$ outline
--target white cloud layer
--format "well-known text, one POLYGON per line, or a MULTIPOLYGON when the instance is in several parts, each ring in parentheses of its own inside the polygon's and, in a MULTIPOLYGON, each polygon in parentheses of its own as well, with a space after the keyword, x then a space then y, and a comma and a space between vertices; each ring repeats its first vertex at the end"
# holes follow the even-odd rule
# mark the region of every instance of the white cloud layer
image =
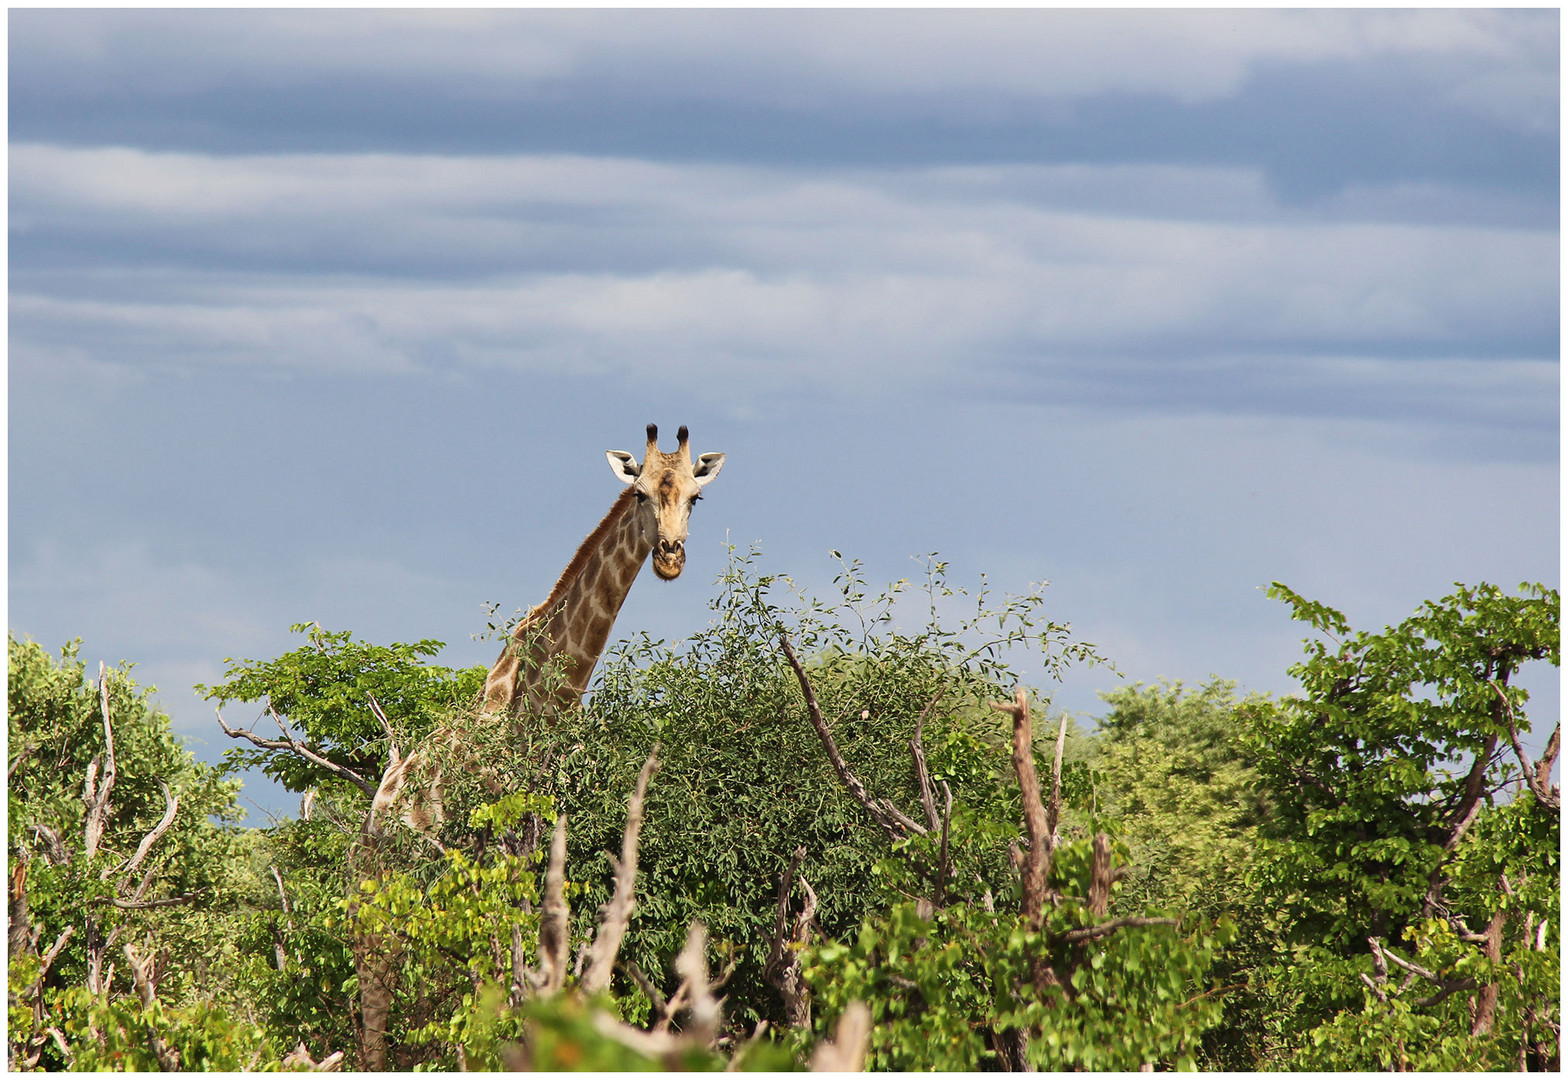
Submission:
POLYGON ((1254 396, 1219 406, 1288 412, 1302 381, 1389 394, 1390 387, 1494 385, 1534 398, 1555 375, 1558 236, 1548 229, 1305 217, 1273 209, 1256 174, 1245 170, 1068 166, 833 172, 559 156, 278 155, 237 157, 22 145, 11 151, 12 235, 38 253, 88 244, 97 258, 60 271, 38 256, 12 270, 12 358, 26 371, 69 359, 142 366, 234 364, 389 372, 496 366, 641 378, 651 367, 707 386, 733 405, 800 385, 851 398, 871 392, 995 391, 996 379, 1043 378, 1066 390, 1096 371, 1106 385, 1139 383, 1138 399, 1190 404, 1182 383, 1224 365, 1246 365, 1254 396), (1237 196, 1233 215, 1212 192, 1237 196))

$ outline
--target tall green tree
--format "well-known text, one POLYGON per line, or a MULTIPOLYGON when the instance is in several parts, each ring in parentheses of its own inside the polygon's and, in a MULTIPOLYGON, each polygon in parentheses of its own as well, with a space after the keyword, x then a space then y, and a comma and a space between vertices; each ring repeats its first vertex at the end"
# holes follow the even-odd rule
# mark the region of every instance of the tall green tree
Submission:
POLYGON ((1274 1061, 1313 1068, 1493 1069, 1555 1066, 1558 1057, 1559 797, 1549 778, 1560 738, 1555 730, 1538 760, 1522 749, 1530 724, 1517 674, 1530 661, 1560 665, 1558 592, 1526 584, 1513 596, 1490 584, 1462 587, 1382 632, 1353 631, 1340 613, 1276 583, 1271 592, 1318 633, 1306 642, 1306 660, 1291 669, 1303 692, 1253 713, 1252 747, 1273 809, 1253 875, 1280 948, 1279 960, 1258 973, 1274 1003, 1274 1061))

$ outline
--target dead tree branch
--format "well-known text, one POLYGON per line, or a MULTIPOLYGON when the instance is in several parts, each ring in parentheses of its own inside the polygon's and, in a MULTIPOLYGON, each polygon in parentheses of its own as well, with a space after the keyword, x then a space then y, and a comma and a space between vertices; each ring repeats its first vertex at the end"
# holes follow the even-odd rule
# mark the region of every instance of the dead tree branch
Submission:
POLYGON ((222 730, 231 738, 242 738, 263 749, 278 750, 287 750, 329 772, 354 784, 368 797, 374 799, 378 787, 353 770, 331 761, 295 738, 284 727, 285 739, 267 739, 259 736, 249 729, 228 727, 221 714, 221 710, 215 710, 222 730))
POLYGON ((871 1012, 864 1003, 856 1001, 847 1006, 836 1027, 833 1040, 819 1043, 813 1055, 811 1068, 812 1072, 857 1072, 863 1070, 866 1049, 871 1027, 871 1012))
POLYGON ((1019 869, 1022 881, 1022 910, 1032 928, 1038 929, 1043 923, 1043 906, 1047 898, 1048 880, 1053 852, 1052 833, 1046 811, 1041 801, 1039 780, 1033 756, 1031 725, 1026 691, 1019 687, 1012 702, 993 702, 993 708, 1010 713, 1013 719, 1012 757, 1022 797, 1025 829, 1028 845, 1019 869))
POLYGON ((838 749, 823 715, 806 673, 793 651, 787 636, 780 634, 780 645, 802 688, 811 722, 841 782, 851 794, 871 815, 891 839, 898 839, 912 833, 923 835, 929 831, 885 799, 873 799, 857 776, 848 767, 838 749))
POLYGON ((1126 928, 1164 925, 1171 926, 1179 925, 1179 919, 1160 917, 1128 917, 1088 927, 1067 931, 1061 937, 1062 942, 1071 943, 1092 940, 1108 936, 1121 929, 1126 928))
POLYGON ((1063 712, 1060 718, 1059 729, 1055 745, 1050 800, 1047 806, 1047 841, 1053 854, 1058 842, 1058 828, 1060 820, 1061 798, 1061 781, 1065 740, 1068 723, 1067 713, 1063 712))
POLYGON ((688 988, 690 999, 690 1024, 686 1033, 697 1044, 706 1047, 711 1046, 718 1032, 720 1020, 720 1008, 718 1000, 714 997, 708 980, 705 955, 706 932, 702 922, 693 921, 689 927, 686 945, 676 959, 674 966, 688 988))
MULTIPOLYGON (((151 849, 170 827, 175 819, 179 803, 177 796, 173 795, 166 783, 161 778, 158 782, 166 800, 166 810, 161 820, 141 841, 135 853, 122 872, 127 875, 133 874, 138 870, 151 849)), ((104 876, 105 881, 108 875, 107 871, 104 876)))
POLYGON ((198 897, 204 889, 193 892, 170 897, 146 901, 132 900, 124 900, 113 897, 101 897, 92 902, 116 908, 120 910, 142 910, 169 907, 190 902, 198 897))
POLYGON ((765 978, 779 990, 785 1006, 786 1022, 792 1027, 807 1027, 810 1022, 810 996, 802 981, 799 950, 808 941, 817 903, 817 895, 803 876, 797 874, 807 851, 803 846, 796 849, 787 868, 780 876, 774 936, 770 956, 764 970, 765 978), (789 917, 790 897, 797 879, 805 893, 804 909, 793 919, 793 928, 789 917))
POLYGON ((1103 917, 1108 913, 1111 886, 1114 880, 1111 863, 1111 839, 1106 833, 1097 833, 1093 840, 1092 858, 1088 902, 1091 914, 1097 917, 1103 917))
POLYGON ((591 995, 608 987, 622 939, 635 904, 635 880, 637 869, 637 854, 647 783, 659 766, 656 747, 642 767, 629 804, 627 825, 623 837, 622 855, 616 866, 615 888, 588 956, 580 983, 584 992, 591 995))
POLYGON ((934 832, 940 827, 935 804, 934 790, 930 777, 922 740, 923 724, 926 717, 942 696, 939 691, 918 715, 914 733, 909 745, 914 764, 923 808, 929 830, 934 832))
POLYGON ((109 800, 117 775, 105 664, 100 661, 100 701, 105 740, 105 748, 101 779, 99 775, 100 758, 95 756, 87 767, 83 797, 87 812, 84 827, 84 861, 90 863, 97 851, 107 825, 109 800))
POLYGON ((952 805, 952 795, 947 782, 943 780, 942 787, 944 794, 944 809, 941 825, 941 835, 938 874, 936 885, 936 903, 940 906, 945 905, 946 897, 946 884, 949 866, 949 840, 952 805))
POLYGON ((550 860, 546 874, 545 895, 539 931, 539 971, 536 979, 539 990, 547 996, 560 992, 565 980, 569 961, 570 914, 564 891, 564 867, 566 851, 567 817, 562 811, 557 816, 552 843, 550 860))

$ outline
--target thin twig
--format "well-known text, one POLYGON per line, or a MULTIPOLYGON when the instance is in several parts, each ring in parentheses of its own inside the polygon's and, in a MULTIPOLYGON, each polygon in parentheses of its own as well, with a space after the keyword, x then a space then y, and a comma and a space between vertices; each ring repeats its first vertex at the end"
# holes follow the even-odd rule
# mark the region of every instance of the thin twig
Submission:
POLYGON ((1498 695, 1506 716, 1506 725, 1511 745, 1520 763, 1525 781, 1532 793, 1547 808, 1555 810, 1560 809, 1560 788, 1547 786, 1550 770, 1558 754, 1560 743, 1560 722, 1556 727, 1539 762, 1529 761, 1519 736, 1513 708, 1501 686, 1494 679, 1488 682, 1498 695))

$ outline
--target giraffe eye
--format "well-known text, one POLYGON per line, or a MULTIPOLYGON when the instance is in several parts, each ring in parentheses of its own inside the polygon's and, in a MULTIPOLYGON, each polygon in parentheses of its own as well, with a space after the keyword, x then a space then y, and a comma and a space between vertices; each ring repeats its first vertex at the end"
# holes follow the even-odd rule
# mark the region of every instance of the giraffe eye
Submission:
POLYGON ((702 495, 699 493, 692 496, 692 502, 700 501, 702 499, 702 495))
POLYGON ((646 503, 649 498, 649 494, 639 489, 634 491, 634 493, 636 498, 639 503, 646 503))

